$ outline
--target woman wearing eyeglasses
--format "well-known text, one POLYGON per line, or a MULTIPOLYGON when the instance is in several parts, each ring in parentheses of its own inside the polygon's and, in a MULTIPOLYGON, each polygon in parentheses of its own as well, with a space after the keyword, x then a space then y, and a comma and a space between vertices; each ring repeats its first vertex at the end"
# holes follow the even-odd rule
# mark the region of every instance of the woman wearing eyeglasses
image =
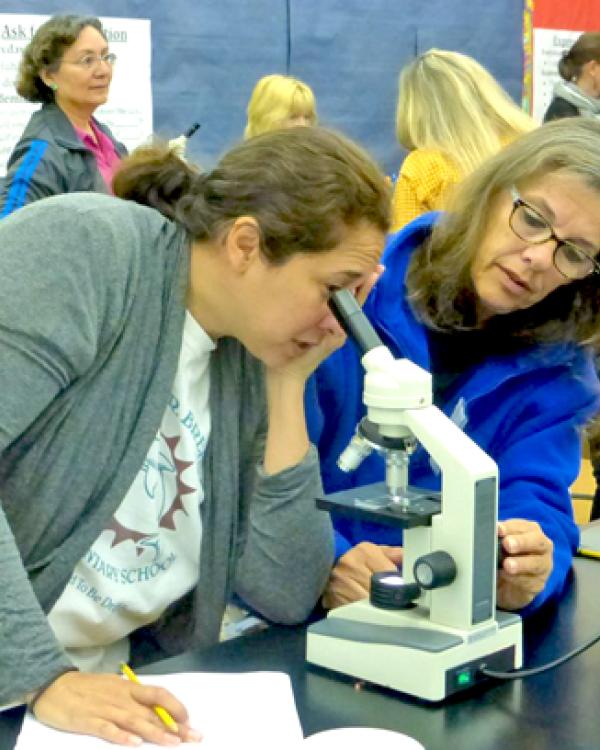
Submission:
MULTIPOLYGON (((569 490, 580 469, 580 429, 600 409, 600 390, 592 353, 600 338, 600 302, 597 254, 600 247, 600 123, 583 119, 554 122, 523 136, 478 169, 458 190, 449 214, 425 214, 390 239, 382 261, 386 269, 364 307, 382 338, 397 357, 406 357, 433 373, 434 402, 499 464, 499 534, 506 557, 498 576, 497 605, 508 610, 533 609, 561 592, 578 542, 578 531, 573 519, 569 490)), ((312 437, 319 446, 325 490, 331 492, 384 479, 382 458, 372 454, 354 473, 344 474, 335 465, 364 412, 362 397, 363 370, 354 349, 348 344, 330 357, 317 371, 318 400, 308 399, 312 437)), ((328 608, 367 596, 371 572, 394 569, 403 559, 397 530, 334 518, 337 533, 337 560, 323 600, 328 608)), ((439 489, 440 475, 421 447, 411 458, 411 483, 439 489)))
POLYGON ((8 161, 7 175, 0 183, 0 218, 28 203, 55 194, 82 191, 109 192, 112 176, 121 159, 127 152, 125 146, 117 141, 107 127, 93 117, 95 110, 107 101, 116 56, 111 52, 100 21, 93 17, 66 15, 53 17, 38 29, 23 53, 16 87, 17 93, 30 102, 42 102, 42 107, 33 114, 8 161))

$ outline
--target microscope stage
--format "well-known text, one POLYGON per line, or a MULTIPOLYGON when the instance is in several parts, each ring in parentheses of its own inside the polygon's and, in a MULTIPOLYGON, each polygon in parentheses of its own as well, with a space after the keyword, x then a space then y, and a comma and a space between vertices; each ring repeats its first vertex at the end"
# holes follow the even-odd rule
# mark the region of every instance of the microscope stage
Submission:
POLYGON ((380 482, 330 494, 322 498, 317 499, 317 507, 324 510, 328 510, 342 515, 401 528, 411 528, 430 525, 432 516, 439 514, 441 510, 441 504, 440 493, 415 487, 409 487, 406 494, 408 508, 401 507, 398 503, 394 503, 390 497, 384 482, 380 482))

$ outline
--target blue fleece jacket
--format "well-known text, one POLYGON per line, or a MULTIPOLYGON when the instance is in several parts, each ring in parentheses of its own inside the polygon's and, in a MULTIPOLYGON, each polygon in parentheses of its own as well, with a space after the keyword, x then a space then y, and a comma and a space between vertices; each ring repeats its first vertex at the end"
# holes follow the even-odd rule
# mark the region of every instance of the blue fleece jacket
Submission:
MULTIPOLYGON (((499 519, 521 518, 537 521, 554 544, 554 569, 546 585, 527 610, 533 609, 562 590, 579 538, 573 518, 569 489, 579 470, 581 452, 580 427, 600 409, 600 387, 591 352, 573 344, 530 347, 513 354, 489 357, 470 370, 440 408, 499 464, 499 519)), ((363 371, 357 350, 350 341, 322 364, 307 386, 307 415, 310 437, 319 448, 325 492, 332 492, 383 480, 385 467, 380 456, 372 453, 354 473, 344 474, 335 464, 365 412, 362 402, 363 371)), ((365 312, 395 357, 406 357, 427 370, 430 364, 427 334, 406 300, 405 278, 412 251, 427 238, 439 214, 425 214, 390 238, 383 259, 386 270, 365 304, 365 312)), ((401 544, 401 537, 397 529, 335 516, 337 557, 364 539, 381 544, 401 544)), ((414 484, 439 490, 441 477, 422 447, 411 458, 410 481, 414 484)))

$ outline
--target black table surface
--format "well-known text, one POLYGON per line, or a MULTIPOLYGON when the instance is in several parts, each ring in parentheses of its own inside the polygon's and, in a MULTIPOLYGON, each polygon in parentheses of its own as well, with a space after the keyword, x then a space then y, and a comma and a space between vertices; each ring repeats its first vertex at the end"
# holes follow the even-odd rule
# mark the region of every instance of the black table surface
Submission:
MULTIPOLYGON (((260 633, 224 643, 205 651, 192 652, 157 663, 142 671, 149 673, 167 673, 185 671, 215 671, 226 672, 272 670, 288 672, 292 680, 297 707, 305 734, 343 726, 372 726, 403 732, 417 739, 429 750, 506 750, 516 748, 531 750, 598 750, 600 743, 600 643, 558 668, 523 680, 492 683, 441 704, 429 704, 385 689, 367 685, 358 689, 353 679, 305 664, 305 628, 274 627, 260 633)), ((524 630, 525 667, 531 667, 545 663, 576 647, 600 632, 600 600, 597 583, 600 576, 600 561, 577 559, 569 589, 558 607, 546 607, 526 620, 524 630)), ((13 746, 23 712, 16 708, 0 716, 0 750, 10 750, 13 746)))

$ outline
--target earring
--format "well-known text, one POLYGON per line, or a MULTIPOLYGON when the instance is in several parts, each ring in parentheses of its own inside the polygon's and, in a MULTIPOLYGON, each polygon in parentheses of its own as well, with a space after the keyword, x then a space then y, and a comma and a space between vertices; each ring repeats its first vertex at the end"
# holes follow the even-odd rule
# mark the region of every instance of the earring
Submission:
POLYGON ((49 84, 50 89, 54 92, 56 92, 58 89, 58 85, 55 83, 53 82, 49 84))

